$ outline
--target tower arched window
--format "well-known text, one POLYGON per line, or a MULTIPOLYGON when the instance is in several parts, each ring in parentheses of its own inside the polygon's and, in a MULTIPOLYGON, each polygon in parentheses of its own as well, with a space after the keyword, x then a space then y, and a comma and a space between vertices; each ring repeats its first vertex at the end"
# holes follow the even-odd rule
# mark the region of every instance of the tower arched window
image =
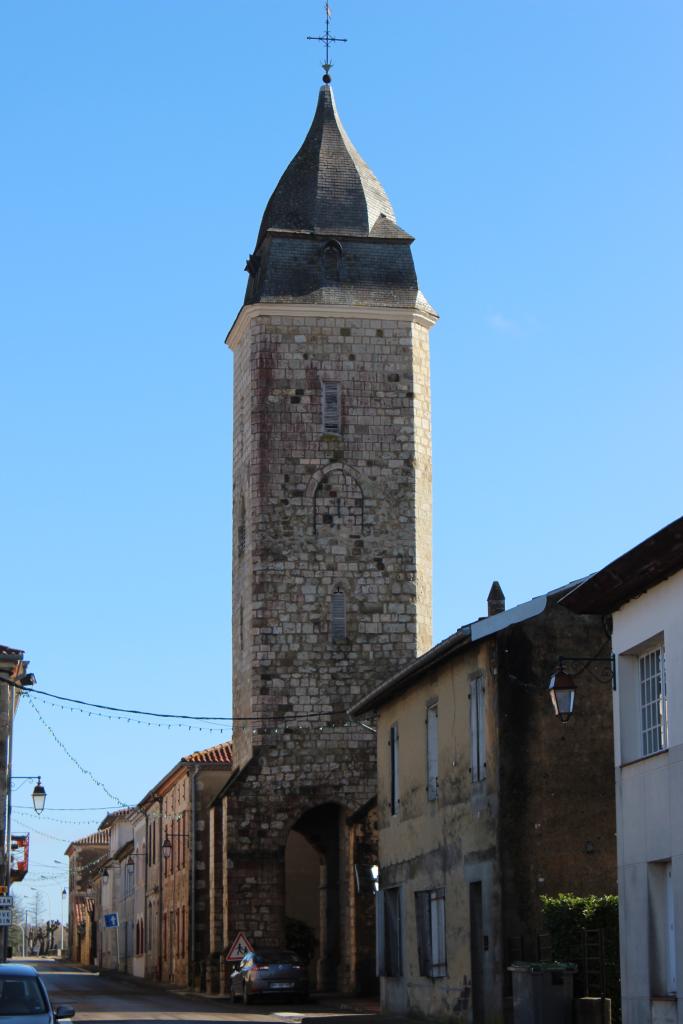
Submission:
POLYGON ((347 622, 346 599, 344 592, 340 586, 337 586, 331 597, 330 618, 330 636, 333 641, 340 641, 347 639, 347 622))

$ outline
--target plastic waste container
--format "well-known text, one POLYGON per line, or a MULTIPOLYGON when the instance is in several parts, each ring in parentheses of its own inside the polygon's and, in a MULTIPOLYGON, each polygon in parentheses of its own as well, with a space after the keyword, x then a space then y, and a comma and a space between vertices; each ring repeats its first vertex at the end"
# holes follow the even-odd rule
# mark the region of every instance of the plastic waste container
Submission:
POLYGON ((573 981, 577 968, 575 964, 555 962, 515 962, 508 969, 512 975, 513 1001, 513 1024, 572 1024, 573 998, 573 981))

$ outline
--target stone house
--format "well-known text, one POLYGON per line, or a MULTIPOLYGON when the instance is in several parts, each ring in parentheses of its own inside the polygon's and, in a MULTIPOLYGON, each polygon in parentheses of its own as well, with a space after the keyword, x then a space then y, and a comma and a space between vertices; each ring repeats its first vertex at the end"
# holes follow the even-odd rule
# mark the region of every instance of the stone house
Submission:
POLYGON ((547 594, 506 611, 501 589, 495 583, 489 596, 489 616, 465 626, 393 675, 350 709, 356 719, 377 715, 379 851, 378 958, 382 1008, 465 1024, 499 1024, 510 1017, 509 963, 521 959, 537 959, 541 918, 540 895, 571 891, 578 894, 611 893, 616 889, 614 799, 612 781, 611 694, 609 684, 588 689, 575 720, 563 728, 554 717, 546 688, 560 655, 595 656, 610 649, 601 616, 577 616, 558 602, 566 589, 547 594))
MULTIPOLYGON (((431 466, 429 332, 438 317, 420 292, 411 252, 412 237, 399 227, 385 190, 352 145, 340 121, 327 75, 309 132, 269 199, 247 270, 249 275, 244 304, 226 339, 234 355, 232 615, 233 657, 234 771, 212 809, 211 943, 216 967, 240 930, 255 944, 283 946, 296 930, 312 951, 314 983, 327 990, 357 991, 373 986, 372 888, 358 883, 359 868, 374 859, 375 750, 373 733, 346 719, 349 703, 431 645, 431 466)), ((216 971, 211 984, 220 986, 222 972, 216 971)))
MULTIPOLYGON (((576 612, 613 617, 612 645, 616 670, 614 701, 615 762, 622 996, 623 1024, 683 1024, 683 999, 678 1000, 678 988, 683 975, 683 806, 680 793, 683 786, 683 518, 679 518, 587 579, 562 600, 564 605, 576 612)), ((590 696, 580 677, 576 686, 576 715, 590 696)))
POLYGON ((144 975, 169 983, 193 985, 202 984, 209 962, 208 834, 209 806, 226 782, 232 765, 231 743, 225 742, 185 756, 147 793, 137 806, 145 818, 144 841, 140 846, 140 829, 136 853, 142 853, 145 866, 145 918, 137 923, 139 944, 141 931, 145 958, 144 975))
POLYGON ((95 964, 97 955, 97 934, 94 893, 94 880, 109 856, 110 830, 105 828, 85 837, 72 841, 65 851, 69 863, 68 872, 68 947, 71 959, 86 966, 95 964))

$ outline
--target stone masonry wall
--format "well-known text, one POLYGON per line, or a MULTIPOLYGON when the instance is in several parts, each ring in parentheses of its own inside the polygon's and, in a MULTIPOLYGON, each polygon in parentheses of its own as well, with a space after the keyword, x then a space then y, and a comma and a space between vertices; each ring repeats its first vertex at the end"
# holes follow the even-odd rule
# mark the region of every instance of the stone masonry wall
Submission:
MULTIPOLYGON (((233 747, 238 774, 226 797, 222 830, 225 870, 223 933, 226 944, 242 929, 255 943, 281 945, 284 939, 284 856, 288 833, 303 814, 323 805, 338 805, 342 819, 367 803, 376 792, 375 736, 346 717, 352 703, 431 645, 431 452, 428 329, 415 321, 364 319, 361 310, 345 318, 326 315, 319 307, 311 317, 255 315, 235 349, 233 603, 233 747), (322 382, 336 382, 341 388, 341 430, 337 433, 322 432, 322 382), (331 637, 331 605, 334 592, 344 594, 346 633, 342 640, 331 637)), ((358 845, 349 834, 340 835, 340 937, 343 941, 337 983, 351 988, 360 971, 358 930, 367 913, 360 905, 352 915, 348 909, 358 845)))
MULTIPOLYGON (((339 718, 356 698, 429 647, 431 640, 431 452, 428 332, 424 326, 395 320, 363 320, 360 311, 357 318, 255 316, 235 352, 234 459, 233 685, 235 717, 271 716, 269 725, 292 715, 326 712, 339 718), (322 381, 341 384, 341 433, 325 434, 322 429, 322 381), (333 590, 341 588, 346 600, 347 640, 330 640, 330 607, 333 590), (356 483, 351 499, 349 478, 356 483)), ((243 764, 261 741, 258 729, 235 722, 236 763, 243 764)))

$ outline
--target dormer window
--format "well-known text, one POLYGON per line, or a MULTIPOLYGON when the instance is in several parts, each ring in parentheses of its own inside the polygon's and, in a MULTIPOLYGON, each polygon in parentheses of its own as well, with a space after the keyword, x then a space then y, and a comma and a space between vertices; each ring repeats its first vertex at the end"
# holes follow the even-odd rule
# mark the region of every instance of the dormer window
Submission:
POLYGON ((326 434, 341 434, 341 386, 338 382, 322 381, 322 432, 326 434))
POLYGON ((323 274, 326 281, 335 282, 339 282, 341 275, 341 266, 343 251, 341 244, 338 241, 334 240, 326 243, 323 248, 322 253, 323 274))

